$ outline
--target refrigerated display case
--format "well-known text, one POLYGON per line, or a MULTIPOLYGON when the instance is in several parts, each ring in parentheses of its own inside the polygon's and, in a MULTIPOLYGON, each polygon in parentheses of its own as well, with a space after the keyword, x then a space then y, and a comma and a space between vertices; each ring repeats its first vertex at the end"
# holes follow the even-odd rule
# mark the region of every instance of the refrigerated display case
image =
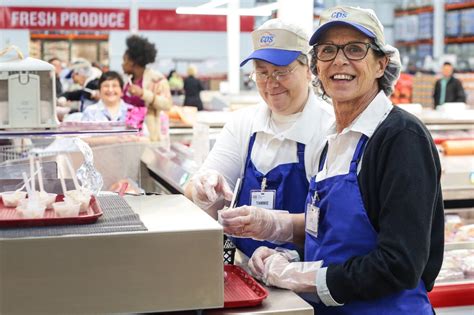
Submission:
POLYGON ((449 307, 474 306, 474 212, 474 208, 445 209, 445 253, 441 271, 436 281, 433 291, 429 293, 429 297, 434 307, 438 308, 449 307))
POLYGON ((424 122, 431 133, 435 142, 440 150, 440 158, 443 171, 441 180, 445 210, 445 254, 442 269, 436 281, 434 289, 429 293, 429 297, 434 307, 447 312, 460 310, 461 314, 465 307, 474 307, 474 190, 474 155, 470 154, 462 155, 452 155, 444 151, 443 142, 448 141, 460 141, 467 142, 470 146, 474 141, 474 110, 466 110, 450 112, 443 112, 425 109, 418 116, 424 122))

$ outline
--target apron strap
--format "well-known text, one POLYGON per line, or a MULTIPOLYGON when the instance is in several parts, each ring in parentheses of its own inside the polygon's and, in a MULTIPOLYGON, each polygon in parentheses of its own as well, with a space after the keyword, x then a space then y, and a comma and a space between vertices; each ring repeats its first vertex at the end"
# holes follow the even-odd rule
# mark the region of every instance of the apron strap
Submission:
POLYGON ((350 172, 357 172, 357 168, 361 157, 368 139, 368 137, 366 135, 362 134, 362 136, 360 138, 355 151, 353 157, 351 161, 350 168, 350 172))
POLYGON ((322 152, 321 153, 319 163, 318 172, 321 172, 323 168, 327 153, 328 149, 328 143, 327 141, 324 147, 322 152))
POLYGON ((299 142, 297 142, 297 150, 298 164, 298 168, 302 169, 306 168, 305 167, 304 159, 305 145, 299 142))
MULTIPOLYGON (((245 180, 247 171, 249 164, 251 161, 251 155, 253 147, 256 137, 256 133, 253 133, 250 138, 248 147, 246 160, 245 162, 244 173, 242 177, 241 188, 244 184, 245 180)), ((236 196, 238 202, 240 195, 241 189, 239 189, 238 194, 238 196, 236 196)))
MULTIPOLYGON (((253 133, 250 138, 248 147, 246 160, 245 165, 247 167, 249 163, 250 163, 252 150, 255 142, 256 137, 256 133, 253 133)), ((245 177, 245 172, 244 175, 245 177)))

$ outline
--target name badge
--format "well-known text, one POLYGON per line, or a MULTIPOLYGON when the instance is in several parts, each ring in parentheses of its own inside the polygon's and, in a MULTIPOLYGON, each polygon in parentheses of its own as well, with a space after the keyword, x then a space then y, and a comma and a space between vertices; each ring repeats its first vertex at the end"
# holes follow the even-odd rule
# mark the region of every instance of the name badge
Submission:
POLYGON ((274 209, 275 203, 275 199, 276 191, 274 190, 267 190, 263 191, 259 190, 252 190, 251 193, 251 198, 250 202, 251 206, 253 206, 266 209, 274 209))
POLYGON ((317 238, 318 237, 319 215, 320 211, 319 207, 318 207, 313 204, 308 203, 307 206, 306 213, 306 217, 305 228, 306 232, 317 238))

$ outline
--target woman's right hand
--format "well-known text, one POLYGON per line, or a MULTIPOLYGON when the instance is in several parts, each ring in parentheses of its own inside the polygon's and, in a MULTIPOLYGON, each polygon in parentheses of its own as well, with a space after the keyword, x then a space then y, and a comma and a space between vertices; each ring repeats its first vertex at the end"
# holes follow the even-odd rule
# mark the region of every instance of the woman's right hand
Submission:
POLYGON ((193 202, 201 208, 207 210, 213 206, 221 197, 224 199, 229 201, 232 200, 233 193, 223 175, 218 172, 210 169, 201 171, 195 174, 191 180, 192 190, 192 196, 193 202))

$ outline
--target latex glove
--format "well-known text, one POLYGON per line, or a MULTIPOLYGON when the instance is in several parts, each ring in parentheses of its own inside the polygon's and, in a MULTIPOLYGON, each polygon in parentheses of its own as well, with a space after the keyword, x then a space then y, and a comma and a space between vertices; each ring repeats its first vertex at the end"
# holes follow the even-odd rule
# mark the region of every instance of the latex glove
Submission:
POLYGON ((309 262, 291 262, 284 253, 278 252, 264 259, 264 267, 263 280, 266 285, 269 285, 287 289, 297 292, 316 292, 316 275, 323 261, 309 262))
POLYGON ((257 279, 259 280, 263 280, 263 277, 265 269, 265 260, 269 257, 277 253, 278 252, 274 249, 269 248, 265 246, 261 246, 256 249, 249 260, 248 265, 252 275, 257 279))
POLYGON ((56 104, 57 102, 57 106, 59 106, 63 107, 67 105, 67 99, 63 96, 62 96, 58 98, 56 104))
POLYGON ((233 193, 225 179, 220 173, 214 170, 203 170, 194 175, 191 182, 192 188, 192 194, 193 202, 201 208, 205 210, 209 210, 222 198, 226 200, 232 200, 233 193))
POLYGON ((97 100, 97 102, 100 98, 100 92, 98 90, 94 90, 89 94, 91 94, 90 98, 94 100, 97 100))
POLYGON ((271 210, 250 206, 244 206, 231 209, 226 209, 218 211, 219 221, 224 228, 224 233, 237 237, 252 238, 258 240, 265 240, 280 243, 289 242, 293 240, 293 223, 291 214, 287 211, 277 210, 271 210))

